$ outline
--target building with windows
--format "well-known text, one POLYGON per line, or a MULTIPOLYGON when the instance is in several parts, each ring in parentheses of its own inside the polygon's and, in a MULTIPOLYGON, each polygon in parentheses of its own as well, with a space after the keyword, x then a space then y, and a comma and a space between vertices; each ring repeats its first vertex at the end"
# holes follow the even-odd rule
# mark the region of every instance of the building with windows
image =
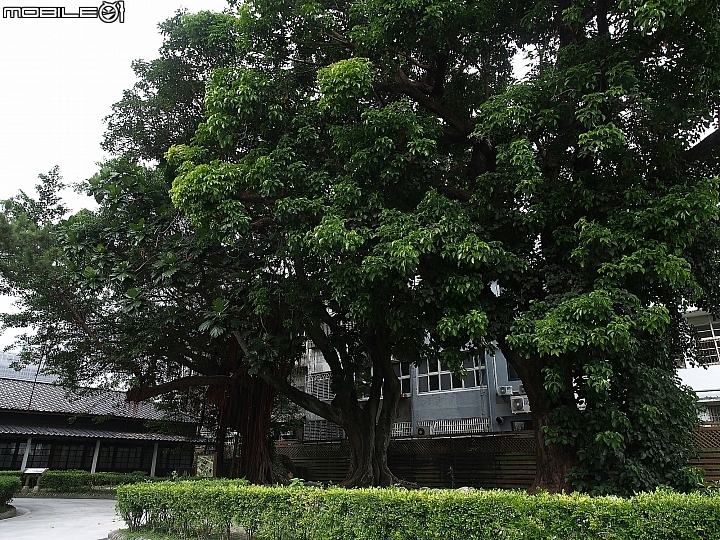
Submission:
MULTIPOLYGON (((398 362, 393 366, 400 381, 402 393, 393 430, 393 438, 451 435, 467 435, 532 429, 529 404, 519 377, 500 352, 496 351, 494 355, 487 354, 465 360, 465 377, 458 377, 438 360, 426 361, 417 366, 407 362, 398 362)), ((305 370, 303 378, 295 383, 319 399, 329 402, 333 399, 330 368, 318 350, 308 343, 302 365, 305 370)), ((303 441, 331 440, 344 438, 344 432, 339 426, 308 412, 303 431, 303 441)))
MULTIPOLYGON (((532 428, 529 403, 522 384, 514 369, 498 350, 494 354, 465 360, 465 377, 459 378, 438 360, 423 363, 418 366, 405 362, 395 363, 395 372, 401 383, 402 395, 393 432, 395 438, 478 434, 528 430, 532 428)), ((706 312, 699 310, 686 314, 686 319, 696 328, 700 342, 701 366, 683 361, 677 372, 682 382, 695 390, 704 409, 702 419, 707 423, 720 423, 720 322, 706 312)), ((309 343, 306 348, 304 381, 299 382, 308 392, 325 401, 332 400, 330 370, 319 351, 309 343)), ((345 436, 341 428, 311 413, 307 413, 302 440, 311 441, 340 439, 345 436)))
POLYGON ((126 403, 124 392, 86 388, 72 394, 55 384, 52 376, 38 375, 37 366, 15 371, 8 365, 15 359, 10 355, 3 355, 0 359, 0 470, 13 470, 40 467, 54 469, 83 469, 91 472, 110 471, 126 472, 145 471, 151 475, 164 476, 172 471, 189 472, 193 467, 194 446, 185 436, 154 433, 147 427, 148 421, 163 421, 163 415, 151 402, 126 403))
POLYGON ((683 383, 693 388, 697 394, 700 402, 703 407, 702 418, 706 423, 720 423, 720 322, 704 311, 698 310, 685 314, 686 320, 695 327, 700 343, 700 360, 703 365, 694 365, 684 360, 678 370, 678 374, 683 383))

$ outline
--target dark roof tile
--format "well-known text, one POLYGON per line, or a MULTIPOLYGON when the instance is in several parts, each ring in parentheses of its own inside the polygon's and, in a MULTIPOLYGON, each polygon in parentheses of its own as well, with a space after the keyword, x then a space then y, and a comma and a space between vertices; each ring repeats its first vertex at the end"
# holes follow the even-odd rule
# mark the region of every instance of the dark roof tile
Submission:
POLYGON ((124 392, 101 389, 84 389, 80 395, 70 393, 65 389, 52 383, 38 382, 4 378, 0 378, 0 410, 28 411, 53 413, 84 414, 99 416, 107 416, 153 420, 163 420, 163 413, 155 409, 151 402, 145 401, 138 403, 126 403, 124 392))
POLYGON ((172 435, 152 433, 125 432, 92 428, 88 429, 84 428, 29 425, 17 424, 0 424, 0 435, 19 435, 32 437, 35 436, 71 437, 101 439, 116 439, 131 440, 185 442, 189 440, 185 437, 180 435, 172 435))

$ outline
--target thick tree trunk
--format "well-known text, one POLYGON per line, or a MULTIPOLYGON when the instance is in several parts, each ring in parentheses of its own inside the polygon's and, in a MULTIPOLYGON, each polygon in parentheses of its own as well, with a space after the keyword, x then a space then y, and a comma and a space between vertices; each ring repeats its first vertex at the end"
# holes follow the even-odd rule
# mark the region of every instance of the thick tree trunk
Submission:
POLYGON ((288 481, 273 467, 270 436, 271 420, 276 390, 260 377, 248 374, 248 366, 241 363, 238 343, 234 338, 230 340, 227 356, 227 366, 232 375, 196 375, 180 378, 161 385, 150 387, 146 385, 129 389, 126 400, 136 402, 172 391, 207 385, 205 401, 218 407, 218 424, 215 440, 215 475, 222 477, 244 477, 254 484, 276 483, 288 481), (228 429, 232 429, 239 434, 242 444, 242 450, 239 456, 229 460, 225 459, 225 446, 228 429))
POLYGON ((348 437, 351 455, 349 472, 341 485, 349 487, 387 486, 399 483, 399 479, 391 472, 387 464, 387 452, 390 438, 379 432, 377 424, 371 421, 366 411, 359 411, 362 413, 345 423, 344 428, 348 437))
POLYGON ((400 383, 394 372, 388 342, 388 330, 374 329, 367 333, 365 341, 373 367, 372 384, 367 400, 359 400, 354 383, 355 371, 345 369, 336 350, 327 343, 327 336, 320 326, 307 326, 308 333, 330 366, 334 380, 340 389, 330 404, 291 385, 285 372, 262 372, 260 376, 290 400, 305 409, 342 427, 347 434, 351 449, 351 461, 348 474, 342 485, 352 487, 385 486, 400 482, 387 467, 387 456, 393 422, 400 397, 400 383))
POLYGON ((220 425, 216 431, 215 448, 215 460, 214 473, 216 477, 226 477, 230 476, 231 465, 225 459, 225 442, 227 431, 227 426, 220 425))
POLYGON ((351 465, 347 476, 343 484, 348 487, 385 486, 400 483, 399 479, 391 472, 387 464, 387 453, 391 437, 393 423, 400 397, 400 383, 393 371, 392 360, 387 344, 387 335, 380 330, 376 330, 367 340, 373 359, 373 383, 368 400, 360 410, 357 403, 346 405, 346 421, 343 426, 347 432, 351 450, 351 465), (380 399, 380 390, 382 386, 382 399, 380 399))
POLYGON ((241 383, 208 392, 209 399, 219 407, 219 423, 217 447, 219 453, 223 447, 224 437, 229 427, 238 433, 241 443, 240 454, 232 460, 232 464, 225 464, 219 457, 223 454, 218 453, 218 472, 226 476, 246 479, 252 483, 259 484, 273 483, 279 481, 273 473, 270 435, 271 419, 276 391, 259 377, 250 375, 245 371, 238 374, 241 383))
POLYGON ((569 469, 577 463, 575 448, 567 445, 547 444, 543 428, 549 424, 547 412, 532 410, 536 447, 536 475, 530 491, 546 490, 551 493, 570 492, 575 490, 566 480, 569 469))
MULTIPOLYGON (((552 425, 550 415, 554 407, 544 387, 545 378, 542 370, 545 364, 542 358, 525 358, 516 354, 506 346, 500 346, 505 358, 511 361, 522 381, 530 402, 536 449, 536 476, 529 491, 545 490, 551 493, 570 492, 574 490, 566 479, 569 469, 578 463, 575 445, 548 444, 544 428, 552 425)), ((574 396, 572 392, 572 377, 568 372, 565 377, 566 391, 562 402, 574 402, 574 396)))
POLYGON ((248 384, 243 387, 238 406, 238 431, 241 437, 242 444, 240 457, 233 472, 233 476, 242 477, 255 484, 273 483, 277 481, 273 474, 270 433, 272 413, 276 391, 261 379, 255 376, 248 376, 248 384))

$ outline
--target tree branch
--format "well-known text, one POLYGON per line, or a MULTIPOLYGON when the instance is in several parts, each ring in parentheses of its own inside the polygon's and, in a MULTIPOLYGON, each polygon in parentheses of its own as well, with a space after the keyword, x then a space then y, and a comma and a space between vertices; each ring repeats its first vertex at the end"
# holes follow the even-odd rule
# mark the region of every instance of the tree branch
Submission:
POLYGON ((413 99, 419 104, 443 120, 451 127, 462 134, 466 137, 472 133, 474 126, 469 122, 465 122, 460 119, 448 109, 429 96, 428 93, 432 92, 433 88, 425 83, 419 83, 412 81, 401 68, 392 83, 386 83, 378 85, 378 89, 385 89, 402 93, 413 99))
POLYGON ((345 423, 342 415, 336 408, 305 392, 304 392, 293 386, 284 378, 277 377, 267 372, 261 372, 257 374, 260 377, 290 400, 305 409, 341 426, 345 423))
POLYGON ((59 295, 63 303, 71 313, 76 322, 80 325, 83 330, 99 349, 103 349, 103 344, 88 325, 84 317, 77 310, 68 299, 64 292, 60 288, 59 295))
POLYGON ((262 203, 268 206, 272 205, 277 201, 279 197, 270 197, 264 196, 260 194, 245 190, 240 192, 236 193, 233 198, 238 201, 252 203, 262 203))
POLYGON ((237 330, 235 330, 234 332, 233 330, 233 335, 237 341, 238 344, 245 355, 245 356, 249 356, 250 355, 250 351, 248 346, 246 342, 237 330))
POLYGON ((596 5, 596 20, 599 34, 605 36, 609 36, 608 9, 607 0, 597 0, 596 5))
POLYGON ((223 375, 215 375, 213 376, 192 376, 184 377, 159 385, 134 387, 128 390, 126 394, 126 401, 131 402, 137 402, 142 401, 177 390, 185 390, 192 387, 215 385, 219 385, 240 382, 231 376, 223 375))
POLYGON ((328 30, 328 34, 333 40, 338 42, 342 44, 352 50, 356 49, 356 45, 336 31, 334 30, 328 30))
POLYGON ((251 223, 251 229, 254 231, 258 231, 263 229, 271 225, 274 221, 274 217, 263 217, 251 223))

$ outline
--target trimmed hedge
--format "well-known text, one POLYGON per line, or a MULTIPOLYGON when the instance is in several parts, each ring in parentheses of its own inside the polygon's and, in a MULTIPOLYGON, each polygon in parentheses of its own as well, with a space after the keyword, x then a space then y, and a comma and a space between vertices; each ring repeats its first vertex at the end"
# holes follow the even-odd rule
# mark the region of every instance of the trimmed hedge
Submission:
POLYGON ((720 495, 682 494, 660 491, 629 498, 539 494, 535 496, 513 491, 461 491, 382 489, 362 489, 283 487, 248 486, 232 481, 220 482, 172 482, 118 486, 117 510, 131 529, 145 528, 186 536, 206 536, 215 531, 229 536, 230 524, 241 525, 253 540, 471 540, 490 539, 535 540, 557 539, 568 540, 708 540, 720 538, 720 495))
POLYGON ((17 492, 21 489, 21 481, 18 476, 6 475, 2 475, 0 478, 0 509, 6 506, 17 492))
POLYGON ((23 474, 21 470, 3 470, 1 471, 0 472, 0 477, 14 476, 15 477, 22 477, 22 473, 23 474))
POLYGON ((92 473, 82 470, 67 470, 61 471, 49 470, 40 477, 40 488, 45 490, 64 493, 82 493, 89 492, 96 488, 113 488, 119 485, 141 482, 164 481, 165 479, 150 477, 146 473, 141 471, 130 473, 100 472, 92 473))

